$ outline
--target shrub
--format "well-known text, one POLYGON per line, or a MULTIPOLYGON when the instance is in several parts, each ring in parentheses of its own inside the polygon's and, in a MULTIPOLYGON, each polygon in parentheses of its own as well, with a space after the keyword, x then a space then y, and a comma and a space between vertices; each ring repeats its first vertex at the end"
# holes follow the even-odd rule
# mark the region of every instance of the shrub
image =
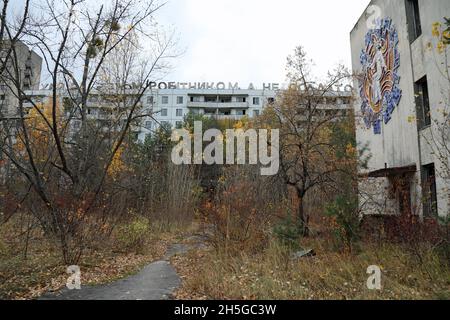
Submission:
POLYGON ((276 198, 276 191, 271 190, 271 185, 253 168, 243 166, 242 168, 232 167, 226 169, 218 184, 215 198, 211 201, 205 202, 199 211, 203 218, 204 223, 212 228, 210 237, 210 241, 215 248, 226 252, 230 254, 240 253, 244 251, 251 253, 259 252, 265 249, 267 244, 271 228, 272 213, 278 209, 278 201, 276 198))
POLYGON ((140 216, 136 217, 129 223, 119 227, 117 237, 121 246, 128 250, 134 250, 137 252, 142 250, 145 240, 150 228, 149 220, 144 217, 140 216))
POLYGON ((286 217, 280 219, 280 221, 274 226, 273 231, 277 239, 284 245, 294 250, 299 249, 299 240, 302 235, 302 226, 298 219, 292 216, 289 212, 286 217))
POLYGON ((333 233, 337 246, 342 248, 343 247, 352 253, 355 242, 360 239, 360 217, 358 207, 358 197, 353 195, 341 195, 336 197, 335 201, 328 205, 325 211, 326 214, 334 219, 333 233))

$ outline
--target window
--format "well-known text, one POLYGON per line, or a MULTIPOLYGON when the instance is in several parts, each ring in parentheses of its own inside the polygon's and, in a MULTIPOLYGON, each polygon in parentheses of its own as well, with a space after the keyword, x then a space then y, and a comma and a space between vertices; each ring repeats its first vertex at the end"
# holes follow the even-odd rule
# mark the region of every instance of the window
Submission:
POLYGON ((253 116, 256 117, 258 117, 260 113, 259 110, 254 110, 253 112, 253 116))
POLYGON ((236 97, 236 101, 241 103, 245 103, 246 101, 246 97, 236 97))
POLYGON ((219 102, 222 103, 228 103, 232 102, 232 98, 229 96, 222 96, 219 98, 219 102))
POLYGON ((259 105, 260 103, 260 98, 258 97, 254 97, 253 100, 253 105, 259 105))
POLYGON ((423 202, 424 216, 428 217, 437 216, 438 214, 437 200, 436 179, 435 168, 434 164, 430 164, 422 167, 422 180, 423 202))
POLYGON ((183 122, 181 121, 176 121, 176 127, 177 129, 181 129, 183 126, 183 122))
POLYGON ((271 97, 269 99, 268 97, 268 102, 269 104, 273 104, 275 102, 275 98, 271 97))
POLYGON ((427 78, 425 77, 415 83, 415 91, 417 115, 418 121, 419 129, 422 129, 426 127, 431 125, 431 121, 430 108, 428 88, 427 82, 427 78))
POLYGON ((182 96, 178 96, 177 99, 177 104, 183 104, 184 102, 184 97, 182 96))
POLYGON ((154 97, 152 96, 148 96, 147 99, 147 104, 153 104, 154 102, 154 97))
POLYGON ((161 109, 161 116, 166 117, 167 117, 168 113, 168 109, 161 109))
POLYGON ((218 102, 217 97, 218 96, 206 96, 205 98, 205 102, 218 102))
POLYGON ((0 95, 0 100, 3 101, 5 100, 5 95, 0 95))
POLYGON ((183 115, 183 110, 181 109, 176 109, 176 116, 178 117, 182 117, 183 115))
POLYGON ((191 98, 191 102, 201 102, 201 96, 192 96, 191 98))
POLYGON ((421 23, 420 18, 420 14, 418 0, 406 0, 407 18, 408 29, 410 41, 410 43, 414 42, 422 33, 421 23))
POLYGON ((169 102, 169 97, 167 96, 162 96, 162 104, 168 104, 169 102))
POLYGON ((151 130, 152 128, 152 121, 146 121, 145 123, 145 127, 146 129, 151 130))
POLYGON ((349 105, 351 102, 351 98, 349 97, 343 97, 342 99, 342 103, 346 105, 349 105))

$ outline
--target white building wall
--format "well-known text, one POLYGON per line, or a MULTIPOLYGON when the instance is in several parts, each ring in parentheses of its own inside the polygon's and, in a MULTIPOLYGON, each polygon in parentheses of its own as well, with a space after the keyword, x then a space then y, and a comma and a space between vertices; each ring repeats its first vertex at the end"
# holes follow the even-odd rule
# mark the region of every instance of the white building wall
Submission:
MULTIPOLYGON (((372 155, 367 170, 361 170, 360 174, 383 169, 409 166, 415 164, 417 169, 413 183, 413 205, 417 205, 421 194, 421 177, 420 170, 422 166, 434 162, 437 170, 439 169, 439 161, 422 137, 419 145, 419 136, 429 135, 434 126, 419 133, 417 121, 414 87, 414 83, 425 75, 427 76, 430 100, 431 114, 432 119, 438 119, 443 114, 438 112, 439 107, 442 103, 442 92, 443 88, 450 90, 446 81, 440 75, 437 67, 441 61, 435 59, 436 52, 427 50, 428 45, 432 40, 431 32, 433 23, 437 21, 443 22, 443 17, 450 17, 450 0, 419 0, 422 35, 411 45, 409 40, 405 0, 373 0, 361 17, 351 32, 351 46, 353 70, 357 73, 361 72, 360 54, 365 46, 365 36, 368 31, 375 12, 370 6, 377 6, 380 10, 381 18, 391 18, 399 36, 398 48, 400 53, 400 66, 398 70, 400 77, 400 87, 402 91, 402 97, 399 104, 393 113, 391 121, 385 125, 383 120, 381 135, 375 135, 372 129, 366 128, 360 116, 361 101, 358 89, 355 106, 357 118, 357 138, 360 148, 367 145, 372 155)), ((439 176, 439 171, 437 175, 438 203, 438 210, 440 215, 447 215, 449 210, 448 188, 450 184, 439 176)), ((354 84, 355 88, 360 88, 357 79, 354 84)), ((364 188, 368 181, 363 181, 361 187, 364 188)), ((366 213, 373 213, 369 209, 366 213)), ((423 211, 418 208, 419 213, 423 211)), ((385 201, 380 198, 380 202, 385 201)))
POLYGON ((190 102, 190 96, 200 96, 202 101, 204 101, 204 96, 232 96, 232 103, 226 103, 227 108, 219 103, 216 104, 217 108, 226 108, 230 110, 232 117, 237 115, 236 110, 246 109, 246 116, 253 117, 255 109, 261 114, 269 98, 275 98, 277 92, 270 90, 246 90, 236 89, 232 90, 210 89, 160 89, 150 91, 143 96, 142 102, 147 111, 154 112, 153 120, 150 116, 144 120, 144 124, 150 122, 152 123, 151 130, 144 128, 139 135, 139 140, 144 141, 145 137, 159 127, 162 123, 167 122, 175 129, 177 122, 183 122, 184 118, 192 109, 188 106, 190 102), (237 96, 242 96, 246 98, 246 108, 242 107, 242 103, 236 101, 237 96), (177 104, 177 97, 183 97, 183 104, 177 104), (253 98, 259 97, 259 104, 253 104, 253 98), (153 96, 153 104, 148 103, 148 96, 153 96), (161 110, 167 108, 167 116, 162 115, 161 110), (163 97, 168 97, 168 103, 163 105, 163 97), (177 109, 182 109, 182 116, 177 116, 177 109))

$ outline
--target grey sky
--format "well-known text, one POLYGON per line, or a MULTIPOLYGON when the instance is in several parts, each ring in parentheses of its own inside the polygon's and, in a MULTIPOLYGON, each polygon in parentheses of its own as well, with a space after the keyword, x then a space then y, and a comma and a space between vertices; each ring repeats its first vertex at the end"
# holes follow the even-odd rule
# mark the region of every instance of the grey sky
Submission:
MULTIPOLYGON (((320 77, 339 63, 351 67, 350 38, 349 33, 371 0, 187 0, 157 0, 168 3, 157 14, 157 18, 161 25, 176 29, 179 39, 179 48, 185 50, 184 54, 172 62, 174 68, 165 80, 183 82, 210 81, 239 82, 243 87, 252 82, 258 87, 263 82, 284 82, 286 57, 291 54, 297 45, 302 45, 316 64, 316 75, 320 77)), ((22 9, 24 0, 14 0, 12 5, 19 13, 22 9)), ((102 3, 108 0, 88 0, 92 3, 102 3)))
POLYGON ((286 76, 284 69, 287 55, 298 45, 302 45, 315 62, 318 76, 322 76, 337 64, 342 63, 351 67, 349 33, 371 0, 245 0, 170 0, 158 15, 161 23, 174 26, 180 35, 180 47, 186 48, 186 53, 175 62, 175 67, 166 80, 181 81, 237 81, 245 85, 253 81, 255 85, 265 82, 284 82, 286 76))

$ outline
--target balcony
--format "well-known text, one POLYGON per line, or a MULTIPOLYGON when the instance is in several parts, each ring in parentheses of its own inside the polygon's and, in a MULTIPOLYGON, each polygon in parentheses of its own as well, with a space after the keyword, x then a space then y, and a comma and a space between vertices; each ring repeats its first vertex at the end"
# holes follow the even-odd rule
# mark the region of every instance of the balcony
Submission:
POLYGON ((189 108, 194 108, 215 109, 245 109, 249 108, 249 103, 247 102, 223 102, 225 103, 219 102, 190 102, 190 100, 187 104, 188 109, 189 108))
POLYGON ((236 120, 236 121, 240 120, 246 116, 244 115, 229 115, 211 114, 203 114, 203 116, 209 118, 219 120, 236 120))

